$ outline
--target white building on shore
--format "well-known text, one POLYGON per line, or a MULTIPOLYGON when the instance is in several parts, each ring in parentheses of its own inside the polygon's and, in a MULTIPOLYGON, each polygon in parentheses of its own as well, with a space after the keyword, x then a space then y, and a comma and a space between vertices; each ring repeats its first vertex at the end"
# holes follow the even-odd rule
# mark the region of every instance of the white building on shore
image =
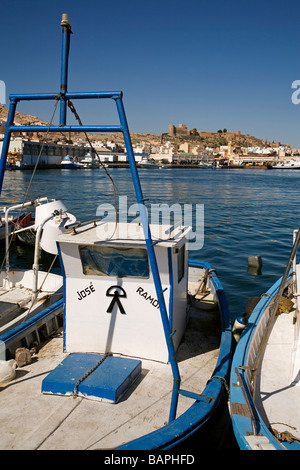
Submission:
MULTIPOLYGON (((79 163, 89 153, 91 153, 91 148, 88 146, 69 144, 56 144, 51 142, 45 143, 41 142, 38 140, 25 140, 21 138, 16 139, 11 139, 9 147, 9 153, 17 155, 24 167, 30 168, 35 166, 38 160, 38 168, 60 168, 63 157, 68 155, 73 157, 74 161, 79 163)), ((123 164, 128 162, 127 155, 126 153, 122 152, 113 151, 105 146, 99 147, 96 150, 99 157, 100 161, 114 164, 121 163, 123 164)), ((134 155, 137 162, 141 161, 143 157, 148 155, 138 153, 134 155)), ((0 152, 2 151, 3 141, 0 141, 0 152)))

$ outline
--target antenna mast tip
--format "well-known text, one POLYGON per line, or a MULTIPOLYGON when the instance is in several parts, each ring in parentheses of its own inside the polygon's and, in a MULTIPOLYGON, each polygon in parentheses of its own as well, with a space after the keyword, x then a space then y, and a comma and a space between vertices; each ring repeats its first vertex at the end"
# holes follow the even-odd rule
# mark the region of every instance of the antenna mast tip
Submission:
POLYGON ((63 13, 62 15, 61 26, 64 27, 71 28, 71 26, 69 22, 69 18, 67 13, 63 13))

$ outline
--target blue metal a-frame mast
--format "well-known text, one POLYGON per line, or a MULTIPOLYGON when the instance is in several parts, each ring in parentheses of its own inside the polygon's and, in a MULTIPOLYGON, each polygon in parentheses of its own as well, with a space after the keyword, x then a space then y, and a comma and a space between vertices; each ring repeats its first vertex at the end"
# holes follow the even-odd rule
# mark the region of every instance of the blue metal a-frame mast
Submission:
POLYGON ((164 298, 163 291, 148 220, 147 211, 144 203, 144 199, 135 161, 131 140, 123 103, 121 91, 87 92, 68 93, 68 64, 70 44, 71 27, 67 14, 63 14, 61 24, 62 30, 61 84, 59 93, 15 94, 9 96, 10 103, 5 133, 0 162, 0 193, 2 188, 11 134, 15 132, 91 132, 95 133, 122 132, 125 144, 137 201, 138 205, 153 277, 165 336, 173 375, 173 387, 169 418, 169 422, 175 419, 180 385, 180 376, 172 338, 172 332, 170 326, 164 298), (115 101, 117 108, 120 125, 99 126, 67 125, 67 109, 68 101, 77 99, 111 99, 115 101), (18 101, 60 100, 60 126, 16 126, 13 124, 18 101))

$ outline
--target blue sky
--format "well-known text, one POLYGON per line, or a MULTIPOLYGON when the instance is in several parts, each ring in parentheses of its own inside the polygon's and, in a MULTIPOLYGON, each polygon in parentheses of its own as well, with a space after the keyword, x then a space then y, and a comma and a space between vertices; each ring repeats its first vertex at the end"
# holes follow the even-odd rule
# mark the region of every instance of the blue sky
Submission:
MULTIPOLYGON (((189 0, 154 0, 150 2, 133 0, 108 2, 87 0, 59 1, 1 0, 1 54, 0 79, 6 83, 6 104, 10 93, 55 92, 59 90, 60 80, 61 32, 60 22, 62 13, 68 13, 72 29, 69 69, 69 91, 122 90, 129 127, 132 132, 164 133, 168 131, 168 125, 184 123, 189 127, 204 131, 215 131, 226 128, 272 141, 279 141, 300 148, 300 106, 292 103, 292 82, 300 79, 300 2, 295 0, 278 1, 236 0, 219 1, 189 0)), ((118 124, 113 103, 80 103, 76 106, 84 124, 118 124)), ((17 109, 49 121, 52 113, 52 104, 24 103, 17 109)))

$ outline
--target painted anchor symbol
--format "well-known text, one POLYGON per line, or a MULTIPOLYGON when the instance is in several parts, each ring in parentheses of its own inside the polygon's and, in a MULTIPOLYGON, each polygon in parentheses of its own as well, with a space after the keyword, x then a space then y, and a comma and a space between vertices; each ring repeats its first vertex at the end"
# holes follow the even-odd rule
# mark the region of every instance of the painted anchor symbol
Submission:
POLYGON ((122 287, 118 286, 111 286, 111 287, 107 289, 106 294, 107 297, 113 297, 113 298, 107 310, 107 313, 111 313, 116 302, 121 312, 121 314, 126 314, 126 313, 121 302, 120 301, 120 297, 127 298, 127 295, 125 291, 122 287), (116 289, 113 293, 112 292, 113 289, 116 289))

